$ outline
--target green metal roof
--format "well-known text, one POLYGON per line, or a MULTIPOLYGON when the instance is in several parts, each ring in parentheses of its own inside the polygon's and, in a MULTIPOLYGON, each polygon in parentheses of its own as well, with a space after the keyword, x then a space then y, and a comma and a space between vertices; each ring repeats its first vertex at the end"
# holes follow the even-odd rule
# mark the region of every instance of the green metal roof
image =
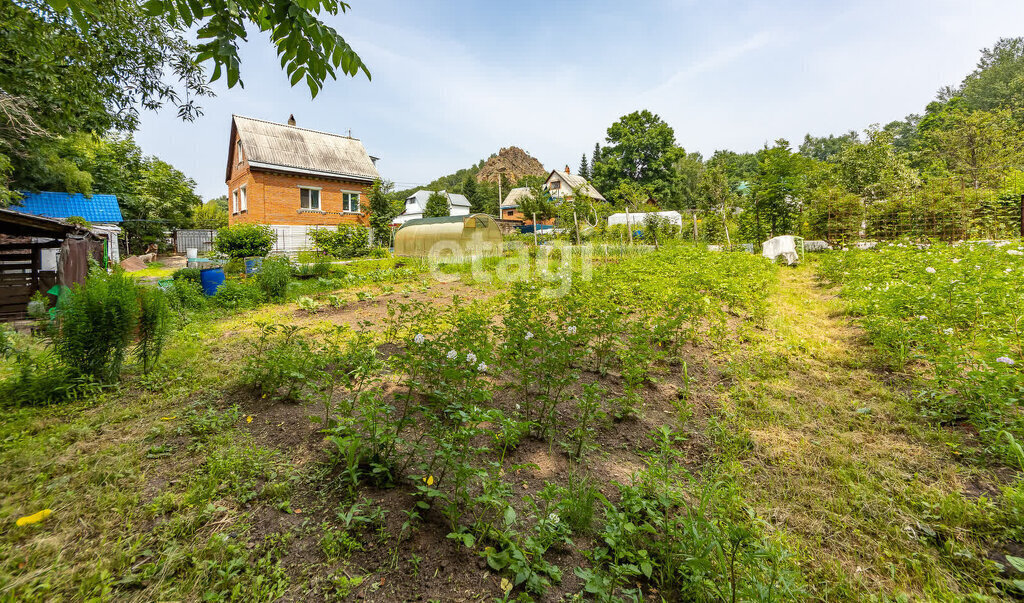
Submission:
POLYGON ((473 217, 484 217, 494 219, 487 214, 467 214, 469 215, 435 217, 429 218, 422 218, 410 220, 404 223, 399 229, 400 230, 408 226, 463 222, 468 218, 473 217))

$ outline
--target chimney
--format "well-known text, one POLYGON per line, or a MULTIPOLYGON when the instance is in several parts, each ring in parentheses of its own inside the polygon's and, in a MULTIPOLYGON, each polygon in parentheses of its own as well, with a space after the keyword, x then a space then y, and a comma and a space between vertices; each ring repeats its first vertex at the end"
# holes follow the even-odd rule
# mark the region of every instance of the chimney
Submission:
POLYGON ((571 174, 570 169, 568 165, 566 165, 564 170, 566 174, 571 174))
POLYGON ((295 126, 296 122, 293 114, 290 114, 287 123, 290 126, 295 126))

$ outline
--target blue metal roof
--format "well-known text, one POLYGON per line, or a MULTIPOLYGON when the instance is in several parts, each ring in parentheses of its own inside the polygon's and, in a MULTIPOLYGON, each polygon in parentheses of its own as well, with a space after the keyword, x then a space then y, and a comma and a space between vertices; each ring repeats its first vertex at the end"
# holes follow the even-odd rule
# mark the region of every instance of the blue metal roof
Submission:
POLYGON ((24 198, 18 202, 11 205, 9 209, 33 215, 57 218, 80 217, 91 223, 120 223, 123 219, 122 214, 115 195, 105 194, 93 194, 89 198, 80 193, 41 192, 35 193, 23 192, 24 198))

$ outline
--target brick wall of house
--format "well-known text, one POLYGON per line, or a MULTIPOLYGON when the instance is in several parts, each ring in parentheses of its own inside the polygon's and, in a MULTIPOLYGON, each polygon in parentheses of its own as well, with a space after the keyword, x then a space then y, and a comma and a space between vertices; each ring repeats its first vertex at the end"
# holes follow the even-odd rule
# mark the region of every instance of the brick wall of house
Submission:
POLYGON ((370 184, 339 179, 311 177, 258 170, 250 170, 243 151, 242 163, 238 162, 235 156, 236 142, 232 140, 230 149, 231 173, 228 185, 229 224, 248 223, 283 225, 305 225, 332 226, 344 223, 369 226, 368 196, 370 184), (320 211, 300 210, 300 186, 320 188, 320 211), (343 192, 359 192, 362 214, 343 213, 343 192), (247 189, 247 211, 234 213, 233 194, 243 186, 247 189))

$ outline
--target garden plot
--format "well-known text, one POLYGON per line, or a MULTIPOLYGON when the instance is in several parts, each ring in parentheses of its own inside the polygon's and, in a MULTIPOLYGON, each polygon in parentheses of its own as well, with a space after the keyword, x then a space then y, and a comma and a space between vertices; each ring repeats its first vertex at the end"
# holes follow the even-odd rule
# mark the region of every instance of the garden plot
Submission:
POLYGON ((595 260, 589 280, 577 264, 571 283, 543 279, 507 284, 476 279, 445 283, 386 279, 336 291, 311 290, 296 303, 272 305, 184 326, 153 371, 82 401, 46 408, 13 409, 0 437, 4 518, 52 509, 49 518, 6 532, 0 541, 0 593, 14 599, 402 600, 585 599, 764 600, 1003 596, 1013 587, 1005 567, 1014 542, 1012 472, 981 460, 970 437, 919 418, 909 378, 875 361, 858 328, 840 316, 845 304, 814 285, 811 265, 789 270, 745 254, 707 253, 683 246, 634 257, 595 260))

